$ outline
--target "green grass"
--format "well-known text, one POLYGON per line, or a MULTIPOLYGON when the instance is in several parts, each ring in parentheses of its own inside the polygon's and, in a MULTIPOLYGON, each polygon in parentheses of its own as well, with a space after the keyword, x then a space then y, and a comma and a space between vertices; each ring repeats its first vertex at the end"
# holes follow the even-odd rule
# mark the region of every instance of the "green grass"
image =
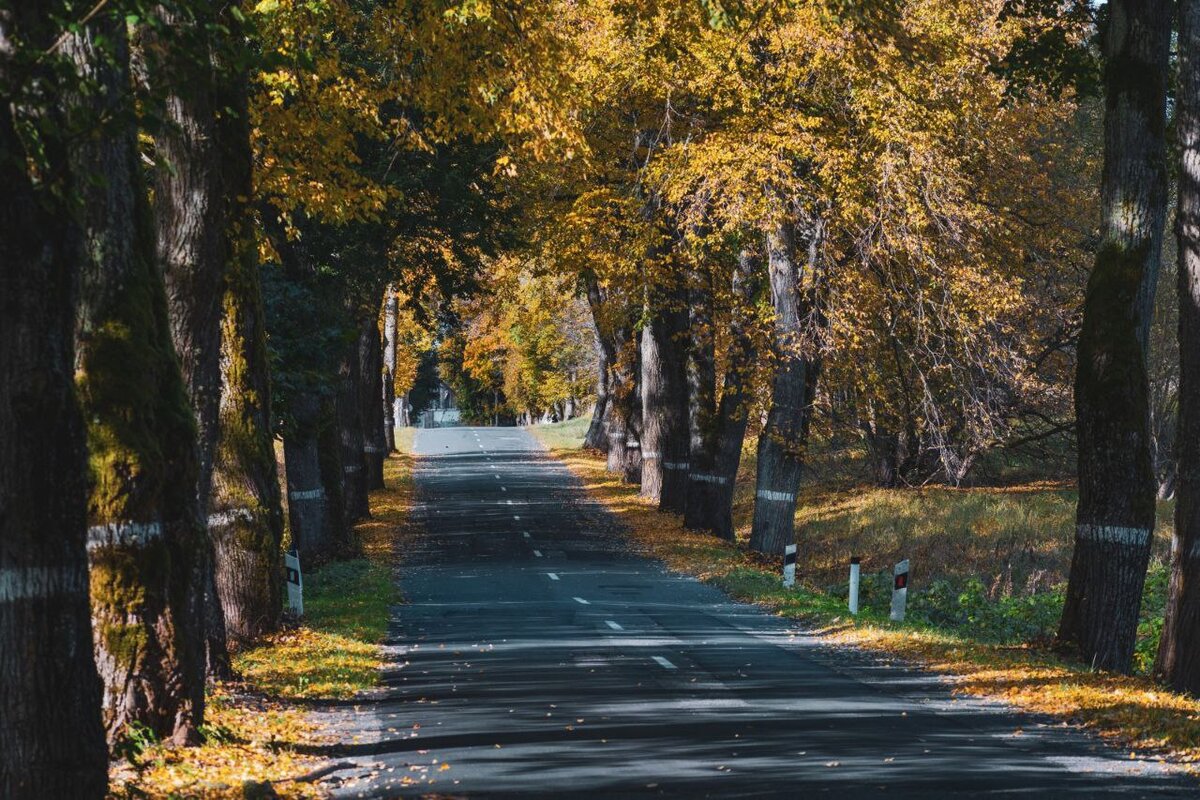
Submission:
POLYGON ((581 447, 591 420, 590 413, 564 422, 533 425, 531 428, 540 439, 551 449, 576 449, 581 447))

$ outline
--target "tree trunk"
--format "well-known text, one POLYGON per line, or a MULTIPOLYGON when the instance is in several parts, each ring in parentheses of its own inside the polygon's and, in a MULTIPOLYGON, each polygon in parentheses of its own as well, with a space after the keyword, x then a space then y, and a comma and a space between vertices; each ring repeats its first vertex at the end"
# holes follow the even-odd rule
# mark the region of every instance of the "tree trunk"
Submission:
POLYGON ((364 318, 360 326, 359 345, 359 363, 361 380, 360 415, 363 426, 363 459, 365 463, 366 489, 371 490, 384 488, 384 462, 388 449, 384 423, 386 418, 379 403, 383 395, 382 345, 377 316, 371 315, 364 318))
POLYGON ((384 311, 382 397, 385 446, 388 453, 396 451, 395 428, 398 424, 394 415, 395 399, 395 382, 398 312, 398 299, 393 286, 389 285, 386 289, 384 311))
POLYGON ((767 237, 769 282, 775 315, 772 338, 776 365, 767 420, 758 440, 755 507, 749 547, 766 555, 782 555, 786 546, 794 543, 794 517, 820 363, 817 352, 820 321, 815 297, 821 230, 820 222, 807 224, 801 241, 797 241, 798 229, 791 223, 782 224, 767 237), (799 259, 801 246, 806 251, 808 276, 804 276, 799 259))
POLYGON ((1200 695, 1200 0, 1182 0, 1179 5, 1179 78, 1176 129, 1181 151, 1178 192, 1177 223, 1178 257, 1177 283, 1179 306, 1178 340, 1180 357, 1175 524, 1171 550, 1171 573, 1165 615, 1155 671, 1161 679, 1177 690, 1200 695))
MULTIPOLYGON (((320 477, 329 508, 326 520, 325 540, 328 544, 332 555, 341 556, 351 554, 350 540, 353 524, 360 517, 350 504, 344 458, 346 454, 343 413, 340 408, 341 398, 331 397, 322 398, 317 442, 320 477)), ((353 449, 359 454, 357 460, 361 461, 361 443, 353 449)))
POLYGON ((609 375, 613 365, 613 358, 598 333, 594 336, 597 358, 597 391, 596 402, 592 412, 592 417, 583 444, 583 448, 608 452, 608 442, 606 426, 610 402, 609 385, 609 375))
POLYGON ((740 252, 732 280, 731 339, 729 365, 725 372, 721 396, 717 409, 714 450, 711 462, 711 471, 699 471, 695 465, 689 476, 689 503, 697 492, 691 485, 698 483, 706 484, 702 504, 707 516, 695 520, 697 527, 732 542, 735 535, 732 520, 732 504, 736 478, 748 420, 749 405, 752 399, 749 380, 755 354, 752 332, 748 322, 758 290, 762 265, 762 254, 747 249, 740 252))
POLYGON ((622 478, 624 482, 640 486, 642 467, 641 445, 642 425, 642 394, 640 336, 631 332, 630 345, 633 351, 633 364, 630 371, 631 390, 626 399, 627 405, 626 432, 624 443, 622 478))
POLYGON ((1133 3, 1128 0, 1112 0, 1105 44, 1106 72, 1105 159, 1102 180, 1102 239, 1086 291, 1075 384, 1079 489, 1076 536, 1066 600, 1057 638, 1094 667, 1123 672, 1130 671, 1155 513, 1155 483, 1150 450, 1148 386, 1145 351, 1158 267, 1165 206, 1165 102, 1172 5, 1166 0, 1133 3))
POLYGON ((687 329, 686 297, 681 289, 669 293, 653 312, 643 332, 641 362, 643 404, 641 445, 642 455, 641 495, 659 500, 659 509, 681 513, 686 500, 687 472, 680 467, 688 458, 688 419, 686 358, 683 351, 687 329))
POLYGON ((292 402, 293 424, 286 429, 283 436, 285 472, 288 496, 288 515, 292 546, 300 556, 302 568, 326 558, 332 546, 330 535, 333 525, 331 519, 340 509, 330 503, 325 491, 319 457, 320 399, 314 392, 295 392, 292 402))
POLYGON ((225 104, 236 112, 221 121, 220 136, 228 202, 227 222, 232 250, 226 276, 220 365, 222 385, 208 522, 214 549, 214 575, 227 635, 243 645, 278 627, 282 604, 282 576, 281 549, 283 520, 271 425, 269 368, 264 312, 257 261, 257 249, 248 198, 253 197, 252 160, 247 98, 244 79, 232 90, 225 104))
POLYGON ((369 517, 369 512, 367 464, 364 451, 365 441, 362 414, 362 398, 365 388, 360 363, 360 335, 352 340, 343 356, 339 369, 337 407, 337 421, 342 450, 341 460, 344 477, 344 496, 345 525, 348 530, 359 520, 369 517))
POLYGON ((604 356, 610 367, 608 371, 608 402, 604 412, 607 448, 606 470, 632 482, 640 481, 640 457, 636 437, 636 411, 640 409, 637 391, 637 343, 634 337, 631 315, 624 298, 601 287, 594 277, 589 276, 586 283, 589 303, 604 356))
MULTIPOLYGON (((171 340, 165 290, 155 262, 153 227, 136 153, 134 129, 102 129, 77 149, 77 167, 93 176, 83 193, 90 260, 82 275, 77 337, 77 375, 81 406, 88 424, 88 441, 93 483, 89 503, 92 610, 97 667, 104 683, 103 720, 111 743, 134 722, 178 743, 193 741, 203 720, 205 655, 204 594, 208 542, 196 495, 199 473, 196 425, 171 340)), ((117 106, 129 91, 129 60, 124 19, 108 19, 67 38, 65 48, 80 69, 106 88, 104 102, 117 106)))
MULTIPOLYGON (((67 199, 74 192, 65 146, 52 132, 67 132, 61 107, 20 109, 54 121, 44 132, 41 172, 35 185, 27 165, 37 162, 18 137, 13 112, 20 81, 6 69, 8 60, 0 60, 0 205, 0 509, 0 723, 0 797, 22 800, 71 797, 98 800, 106 795, 108 761, 100 713, 101 687, 92 653, 86 542, 88 489, 84 426, 73 384, 75 287, 84 253, 67 199)), ((19 37, 38 52, 48 49, 59 31, 41 2, 19 4, 0 19, 0 49, 19 37)), ((42 81, 51 77, 48 63, 34 74, 42 81)))
POLYGON ((716 376, 713 328, 713 280, 711 270, 705 263, 689 275, 688 321, 689 331, 686 366, 689 444, 687 461, 682 466, 687 476, 684 523, 688 529, 704 529, 712 515, 712 491, 715 483, 690 478, 691 472, 707 475, 712 474, 716 449, 716 376))

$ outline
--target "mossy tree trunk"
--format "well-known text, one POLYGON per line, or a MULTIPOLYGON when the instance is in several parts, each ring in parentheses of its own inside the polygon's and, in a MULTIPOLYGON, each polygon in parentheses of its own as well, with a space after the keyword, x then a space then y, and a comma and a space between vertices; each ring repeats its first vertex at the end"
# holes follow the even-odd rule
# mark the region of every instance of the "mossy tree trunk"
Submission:
MULTIPOLYGON (((7 58, 0 60, 0 218, 0 509, 0 715, 0 796, 17 800, 69 797, 96 800, 106 795, 108 761, 100 713, 101 687, 92 653, 87 552, 87 485, 85 433, 73 382, 75 289, 85 252, 68 201, 74 189, 64 141, 49 132, 66 130, 61 107, 29 108, 21 79, 9 72, 7 58), (43 131, 41 161, 17 136, 14 110, 43 117, 55 126, 43 131), (41 166, 38 183, 31 179, 29 164, 41 166)), ((47 51, 60 30, 51 17, 51 4, 36 0, 18 5, 0 19, 0 43, 20 39, 36 51, 47 51)), ((50 62, 31 76, 47 82, 53 76, 50 62)))
POLYGON ((1165 139, 1165 105, 1172 4, 1164 0, 1112 0, 1105 42, 1106 70, 1105 154, 1101 188, 1102 238, 1086 290, 1075 383, 1079 494, 1075 543, 1064 610, 1058 640, 1094 667, 1127 673, 1131 668, 1142 592, 1155 518, 1155 480, 1151 456, 1146 346, 1158 268, 1166 198, 1165 139))
POLYGON ((247 96, 244 79, 231 87, 224 105, 233 112, 223 119, 219 130, 228 208, 228 229, 232 251, 226 275, 221 340, 221 396, 209 504, 208 525, 214 548, 214 577, 228 637, 244 644, 278 627, 282 604, 282 551, 283 520, 271 424, 271 402, 267 342, 255 236, 248 199, 253 196, 252 163, 247 96))
POLYGON ((366 489, 381 489, 384 485, 383 467, 388 448, 384 422, 386 417, 381 406, 384 394, 383 382, 382 344, 377 314, 363 315, 360 325, 358 341, 359 371, 361 381, 360 402, 363 431, 363 455, 366 489))
MULTIPOLYGON (((199 473, 196 424, 171 339, 165 289, 155 260, 154 229, 138 164, 133 126, 114 123, 93 129, 91 137, 76 150, 79 169, 99 171, 84 193, 89 258, 82 277, 77 332, 77 373, 80 401, 88 427, 91 487, 89 500, 91 583, 96 662, 104 684, 103 719, 110 741, 118 738, 135 721, 176 742, 192 741, 203 719, 205 654, 204 585, 207 539, 195 495, 199 473)), ((122 119, 130 84, 125 19, 107 18, 66 39, 65 46, 80 70, 101 85, 113 119, 122 119)))
POLYGON ((772 336, 775 364, 768 417, 758 440, 755 505, 749 547, 766 555, 782 555, 786 546, 794 542, 794 518, 812 409, 820 369, 819 348, 823 325, 816 300, 821 224, 810 219, 799 226, 789 222, 781 224, 767 236, 768 273, 774 313, 772 336))
POLYGON ((395 430, 396 425, 395 412, 395 383, 398 312, 398 300, 394 286, 389 285, 385 291, 384 312, 382 396, 383 410, 383 420, 386 452, 390 453, 396 450, 395 430))
POLYGON ((731 541, 735 534, 732 521, 732 504, 736 478, 747 427, 752 386, 750 380, 755 354, 753 333, 750 321, 761 281, 762 255, 756 250, 746 248, 740 251, 731 286, 731 336, 729 362, 724 374, 720 399, 717 407, 710 469, 706 472, 703 463, 693 465, 689 477, 689 507, 696 497, 696 514, 691 511, 685 516, 685 524, 731 541))
POLYGON ((1180 150, 1177 220, 1178 258, 1177 282, 1179 306, 1178 336, 1180 357, 1178 425, 1176 443, 1177 466, 1175 524, 1171 552, 1171 572, 1166 610, 1155 670, 1162 680, 1178 690, 1200 695, 1200 0, 1180 0, 1178 21, 1179 73, 1176 126, 1180 150))

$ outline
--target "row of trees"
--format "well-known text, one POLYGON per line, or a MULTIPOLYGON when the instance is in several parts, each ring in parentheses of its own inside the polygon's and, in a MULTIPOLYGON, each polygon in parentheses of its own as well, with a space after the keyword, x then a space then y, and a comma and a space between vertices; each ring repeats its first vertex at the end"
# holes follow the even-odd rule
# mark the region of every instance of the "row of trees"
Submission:
POLYGON ((310 564, 353 547, 349 525, 368 513, 367 491, 381 483, 383 458, 392 443, 392 397, 412 386, 416 367, 404 345, 423 338, 433 300, 471 290, 483 259, 511 239, 511 214, 497 184, 497 162, 505 151, 537 158, 562 137, 555 103, 557 46, 551 32, 517 19, 551 19, 534 4, 492 9, 473 4, 286 0, 243 4, 176 0, 9 0, 0 6, 0 361, 0 794, 7 798, 103 797, 110 749, 133 729, 186 745, 201 738, 206 679, 229 674, 228 650, 275 628, 280 620, 284 515, 273 441, 283 439, 289 543, 310 564))

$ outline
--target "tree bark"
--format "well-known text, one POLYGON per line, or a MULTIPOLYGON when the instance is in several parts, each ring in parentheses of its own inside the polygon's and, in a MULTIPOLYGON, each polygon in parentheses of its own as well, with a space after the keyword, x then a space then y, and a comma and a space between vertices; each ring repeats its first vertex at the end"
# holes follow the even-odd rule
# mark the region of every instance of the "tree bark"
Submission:
POLYGON ((398 299, 393 286, 389 285, 386 290, 384 308, 383 361, 382 394, 385 443, 388 453, 396 451, 395 428, 397 424, 395 410, 395 383, 398 311, 398 299))
POLYGON ((794 517, 820 363, 816 350, 821 322, 815 298, 821 230, 820 222, 809 222, 800 233, 793 223, 783 223, 767 237, 769 279, 774 313, 772 340, 776 365, 767 420, 758 440, 755 507, 749 545, 752 550, 769 555, 782 555, 786 546, 794 543, 794 517), (802 251, 807 258, 807 265, 799 263, 802 251))
POLYGON ((683 289, 666 292, 666 297, 657 302, 643 331, 641 361, 643 413, 641 443, 642 451, 641 496, 658 500, 660 509, 681 514, 686 500, 687 471, 682 465, 688 460, 688 432, 687 373, 684 351, 687 328, 686 294, 683 289))
POLYGON ((640 485, 642 470, 642 450, 641 446, 642 426, 642 386, 640 336, 631 331, 629 346, 632 352, 633 363, 630 369, 629 379, 631 383, 630 391, 624 399, 626 417, 622 477, 625 483, 640 485))
POLYGON ((348 531, 357 521, 369 517, 368 482, 364 449, 365 442, 362 412, 363 377, 361 373, 359 351, 359 337, 357 334, 349 344, 339 366, 338 393, 336 405, 336 417, 341 446, 341 461, 344 478, 343 484, 344 498, 344 525, 348 531))
MULTIPOLYGON (((67 130, 61 107, 26 108, 20 79, 8 72, 8 59, 0 59, 0 187, 0 311, 0 516, 0 796, 14 800, 75 797, 96 800, 106 795, 108 761, 100 712, 101 686, 92 654, 87 553, 87 470, 84 427, 73 382, 75 288, 85 251, 67 199, 75 189, 65 143, 52 133, 67 130), (51 118, 55 125, 46 129, 37 184, 31 179, 29 165, 38 162, 17 135, 14 109, 51 118)), ((27 2, 0 16, 0 51, 7 52, 17 38, 37 51, 47 50, 59 32, 43 2, 27 2)), ((45 61, 34 77, 46 82, 53 74, 45 61)))
POLYGON ((341 510, 332 504, 326 493, 320 464, 319 441, 321 399, 314 392, 296 392, 292 402, 293 424, 286 428, 283 435, 285 472, 288 496, 288 514, 292 545, 300 556, 302 568, 325 559, 333 546, 330 536, 334 526, 332 518, 341 510))
POLYGON ((609 374, 613 364, 613 356, 606 347, 601 337, 595 333, 595 344, 597 359, 597 389, 596 402, 593 408, 591 421, 583 442, 583 448, 604 452, 608 451, 607 422, 610 402, 609 383, 609 374))
POLYGON ((1105 43, 1106 67, 1105 159, 1102 180, 1102 239, 1086 291, 1075 384, 1078 450, 1079 496, 1075 545, 1058 639, 1092 666, 1124 673, 1131 669, 1142 592, 1155 518, 1155 482, 1150 449, 1148 384, 1145 352, 1158 267, 1165 208, 1165 105, 1172 4, 1164 0, 1113 0, 1105 43))
POLYGON ((382 344, 377 315, 365 315, 361 323, 358 342, 359 368, 361 378, 360 411, 363 428, 363 459, 365 466, 366 490, 382 489, 384 485, 384 460, 388 451, 385 423, 386 416, 382 413, 381 400, 384 396, 383 383, 382 344))
MULTIPOLYGON (((330 554, 337 556, 347 555, 351 552, 350 537, 354 522, 359 518, 348 502, 347 477, 344 458, 346 450, 345 446, 343 413, 340 407, 341 399, 335 395, 321 399, 317 442, 320 479, 328 504, 329 512, 326 518, 325 540, 328 544, 330 554)), ((361 461, 361 443, 357 449, 361 461)))
POLYGON ((690 479, 690 473, 712 474, 716 449, 717 418, 715 348, 713 333, 713 279, 711 268, 706 264, 702 264, 689 275, 688 295, 689 333, 686 365, 689 445, 687 462, 683 465, 687 479, 683 524, 690 529, 703 529, 712 515, 712 490, 714 483, 690 479))
POLYGON ((704 495, 698 502, 698 511, 703 509, 704 516, 688 514, 697 528, 708 531, 721 538, 732 541, 735 535, 732 520, 733 493, 748 421, 749 405, 752 399, 749 379, 755 355, 754 341, 749 323, 760 282, 762 255, 757 251, 746 249, 739 254, 732 281, 731 340, 729 365, 725 372, 720 400, 717 407, 714 442, 710 471, 704 471, 704 466, 694 464, 689 476, 688 504, 697 495, 704 495), (703 488, 693 488, 694 484, 706 484, 703 488))
MULTIPOLYGON (((156 264, 153 225, 137 160, 134 129, 126 124, 103 127, 77 149, 77 166, 95 177, 83 192, 89 260, 81 280, 76 362, 80 401, 88 426, 89 457, 94 481, 89 502, 91 589, 97 667, 104 683, 103 718, 109 741, 116 741, 134 721, 177 743, 193 742, 203 721, 205 656, 204 593, 208 543, 196 496, 199 474, 196 425, 170 337, 165 290, 156 264)), ((129 58, 124 19, 107 18, 67 39, 64 46, 80 70, 105 87, 104 101, 117 119, 129 92, 129 58)))
POLYGON ((640 452, 637 448, 635 408, 640 405, 637 394, 637 348, 630 311, 624 298, 600 286, 593 275, 586 278, 588 300, 605 358, 610 365, 608 372, 608 399, 605 422, 607 448, 606 470, 634 483, 640 480, 640 452))
POLYGON ((242 646, 278 627, 282 605, 282 550, 283 518, 271 425, 269 368, 264 311, 257 260, 257 247, 248 198, 253 197, 252 158, 246 86, 244 79, 232 86, 224 105, 234 112, 223 119, 219 130, 227 204, 227 227, 232 250, 225 281, 220 367, 222 387, 209 509, 208 525, 214 548, 214 579, 227 635, 242 646))
POLYGON ((1178 48, 1179 52, 1176 129, 1181 152, 1177 204, 1177 227, 1178 255, 1177 284, 1179 307, 1178 334, 1180 361, 1176 448, 1177 460, 1175 522, 1171 551, 1171 572, 1166 609, 1155 670, 1160 679, 1177 690, 1200 695, 1200 0, 1182 0, 1179 4, 1178 48))

